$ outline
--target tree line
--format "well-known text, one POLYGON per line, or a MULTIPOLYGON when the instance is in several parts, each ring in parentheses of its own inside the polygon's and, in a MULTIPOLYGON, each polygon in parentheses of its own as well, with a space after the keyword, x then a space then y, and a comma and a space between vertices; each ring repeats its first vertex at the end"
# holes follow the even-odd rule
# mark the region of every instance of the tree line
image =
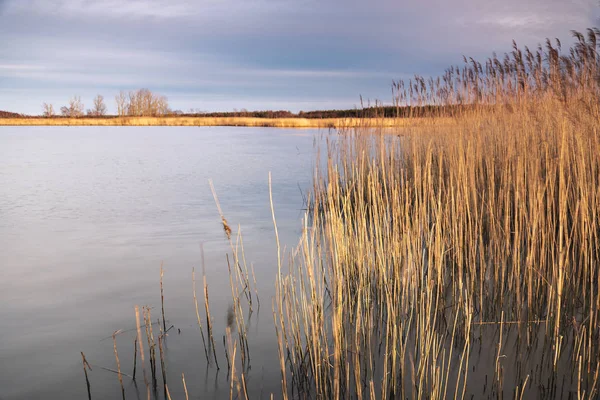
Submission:
MULTIPOLYGON (((332 110, 300 111, 296 113, 286 110, 249 111, 245 109, 238 110, 236 109, 232 112, 204 112, 192 109, 185 113, 178 110, 172 111, 165 96, 153 93, 147 88, 128 92, 122 91, 115 97, 116 115, 120 117, 127 116, 178 116, 201 117, 242 117, 276 119, 281 118, 298 118, 317 119, 340 118, 402 118, 419 116, 423 117, 431 115, 451 115, 459 109, 469 108, 469 105, 421 105, 414 106, 402 105, 389 106, 379 105, 350 109, 332 110)), ((107 116, 107 108, 102 95, 97 95, 93 100, 93 107, 86 110, 80 96, 75 96, 70 99, 67 105, 60 107, 60 113, 56 114, 52 104, 43 103, 42 110, 42 117, 53 117, 59 115, 65 117, 81 117, 85 116, 98 117, 107 116)))
POLYGON ((182 113, 183 116, 212 117, 239 117, 262 118, 274 119, 279 118, 333 119, 334 118, 403 118, 419 116, 423 117, 433 115, 451 115, 458 108, 465 109, 469 107, 468 105, 455 106, 439 105, 407 106, 391 106, 377 105, 351 109, 329 110, 301 111, 295 113, 285 110, 248 111, 244 109, 239 111, 235 110, 232 112, 208 112, 192 111, 189 113, 182 113))
MULTIPOLYGON (((162 95, 156 94, 147 89, 141 89, 129 92, 121 91, 115 98, 117 116, 160 116, 172 114, 168 102, 167 97, 162 95)), ((60 116, 67 117, 81 117, 85 115, 94 117, 107 116, 107 108, 103 95, 97 95, 93 100, 93 104, 92 108, 86 110, 80 96, 75 96, 70 99, 67 105, 60 107, 60 116)), ((47 117, 52 117, 57 116, 53 104, 43 103, 42 108, 42 116, 47 117)))

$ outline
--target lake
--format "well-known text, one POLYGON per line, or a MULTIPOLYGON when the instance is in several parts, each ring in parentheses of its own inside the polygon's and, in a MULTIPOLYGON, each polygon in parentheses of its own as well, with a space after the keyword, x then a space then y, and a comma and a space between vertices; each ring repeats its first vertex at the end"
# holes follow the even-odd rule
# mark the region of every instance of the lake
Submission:
MULTIPOLYGON (((248 322, 251 368, 246 375, 248 390, 255 398, 280 394, 280 373, 271 306, 277 269, 277 253, 269 199, 268 174, 272 173, 273 197, 282 247, 295 247, 301 231, 305 191, 311 186, 315 156, 314 145, 324 135, 322 131, 263 128, 195 127, 0 127, 0 319, 3 328, 0 337, 0 399, 44 399, 87 398, 87 392, 80 351, 84 352, 93 370, 89 372, 92 398, 116 398, 122 395, 117 375, 101 368, 116 369, 111 334, 120 329, 127 331, 116 336, 122 372, 132 374, 135 319, 134 306, 152 306, 152 319, 160 317, 160 265, 164 268, 165 315, 170 329, 165 345, 170 393, 175 399, 184 397, 181 376, 184 372, 190 397, 229 397, 229 385, 222 341, 225 332, 227 308, 232 304, 226 255, 230 250, 208 181, 212 178, 224 214, 235 233, 239 224, 243 234, 246 260, 253 263, 262 309, 254 312, 248 322), (204 319, 200 243, 204 248, 214 334, 221 370, 207 364, 197 322, 192 290, 192 268, 196 268, 201 315, 204 319)), ((138 387, 124 377, 127 398, 146 398, 138 359, 138 387)))

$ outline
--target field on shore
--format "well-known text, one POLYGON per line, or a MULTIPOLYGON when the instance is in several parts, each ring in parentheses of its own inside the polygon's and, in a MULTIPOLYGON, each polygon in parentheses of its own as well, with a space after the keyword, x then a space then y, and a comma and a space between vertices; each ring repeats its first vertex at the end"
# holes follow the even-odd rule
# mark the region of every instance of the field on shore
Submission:
POLYGON ((291 128, 347 128, 363 126, 392 127, 414 125, 451 123, 449 119, 433 119, 425 118, 421 119, 385 118, 336 118, 318 119, 296 118, 262 118, 240 117, 123 117, 89 118, 85 117, 77 118, 66 118, 62 117, 48 118, 25 117, 17 118, 0 118, 0 126, 237 126, 291 128))

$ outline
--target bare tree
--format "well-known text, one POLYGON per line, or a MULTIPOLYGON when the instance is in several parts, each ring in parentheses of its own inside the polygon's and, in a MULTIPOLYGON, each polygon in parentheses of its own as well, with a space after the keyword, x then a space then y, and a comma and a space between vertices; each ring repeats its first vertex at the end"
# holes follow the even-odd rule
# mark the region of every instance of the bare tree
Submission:
POLYGON ((61 107, 61 115, 68 117, 79 117, 84 115, 84 106, 79 96, 74 96, 69 102, 69 107, 65 106, 61 107))
POLYGON ((147 89, 140 89, 138 90, 129 92, 127 100, 127 114, 133 116, 151 116, 166 115, 170 113, 167 97, 155 94, 147 89))
POLYGON ((87 111, 87 114, 93 116, 101 116, 106 115, 106 109, 107 111, 106 105, 105 105, 103 96, 99 95, 97 95, 94 99, 94 108, 90 110, 87 111))
POLYGON ((128 93, 127 110, 127 115, 134 116, 142 115, 141 114, 141 110, 139 97, 139 93, 135 91, 131 91, 128 93))
POLYGON ((167 115, 171 113, 171 111, 168 104, 168 100, 166 96, 161 95, 157 96, 156 96, 153 110, 154 114, 152 115, 167 115))
POLYGON ((116 103, 117 107, 117 114, 120 116, 124 116, 127 114, 128 104, 127 94, 123 91, 120 91, 120 92, 115 98, 116 103))
POLYGON ((43 103, 43 114, 41 114, 45 117, 53 117, 55 114, 54 109, 52 104, 43 103))

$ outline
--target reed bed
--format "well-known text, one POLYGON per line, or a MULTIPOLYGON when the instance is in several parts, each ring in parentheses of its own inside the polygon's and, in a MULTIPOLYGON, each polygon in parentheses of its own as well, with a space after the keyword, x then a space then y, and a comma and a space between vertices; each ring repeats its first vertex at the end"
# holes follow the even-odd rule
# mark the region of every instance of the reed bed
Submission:
MULTIPOLYGON (((294 128, 344 128, 365 125, 366 120, 357 118, 333 118, 319 119, 297 118, 262 118, 240 117, 126 117, 88 118, 84 117, 74 118, 61 117, 41 118, 33 118, 24 117, 20 118, 0 118, 0 126, 236 126, 259 127, 294 128)), ((368 124, 375 126, 392 127, 401 124, 431 124, 450 123, 450 121, 430 118, 423 118, 419 120, 403 118, 370 118, 368 124)))
POLYGON ((600 31, 591 29, 586 34, 574 33, 575 44, 563 55, 560 42, 548 42, 533 52, 517 48, 501 60, 494 56, 484 64, 466 58, 464 68, 451 67, 442 78, 394 83, 397 105, 443 104, 453 111, 451 126, 431 126, 426 131, 404 128, 396 135, 382 134, 368 127, 350 129, 327 147, 329 161, 316 176, 300 242, 287 270, 278 272, 274 316, 278 339, 284 398, 504 398, 597 398, 599 392, 600 350, 600 287, 598 278, 600 257, 600 59, 597 52, 600 31))
MULTIPOLYGON (((600 140, 600 58, 597 53, 600 31, 591 29, 584 34, 574 32, 575 44, 564 53, 558 40, 532 51, 514 46, 513 52, 499 59, 495 55, 484 64, 466 58, 464 67, 452 67, 439 79, 420 78, 394 84, 396 106, 429 111, 428 115, 416 113, 391 129, 367 119, 346 126, 326 144, 327 163, 316 167, 299 245, 289 254, 283 254, 277 233, 276 206, 270 198, 277 250, 277 278, 272 307, 279 359, 281 391, 270 398, 440 399, 445 398, 561 398, 596 399, 600 392, 600 140)), ((253 268, 246 263, 241 228, 233 229, 225 217, 211 180, 210 185, 231 254, 226 256, 231 294, 223 345, 230 398, 250 398, 247 383, 252 364, 247 322, 260 305, 253 268)), ((163 398, 170 398, 164 348, 167 336, 161 268, 161 320, 155 322, 161 333, 154 339, 151 308, 142 306, 143 326, 140 321, 140 308, 135 306, 136 328, 133 380, 139 351, 147 398, 158 396, 157 362, 161 362, 163 398), (145 353, 150 361, 150 381, 146 372, 145 353), (148 349, 144 350, 143 325, 148 349)), ((207 365, 219 368, 203 260, 204 324, 192 270, 193 302, 207 365)), ((120 387, 124 374, 117 353, 117 331, 112 337, 120 387)), ((81 352, 88 394, 90 365, 81 352)), ((188 399, 187 387, 182 373, 183 391, 188 399)))

